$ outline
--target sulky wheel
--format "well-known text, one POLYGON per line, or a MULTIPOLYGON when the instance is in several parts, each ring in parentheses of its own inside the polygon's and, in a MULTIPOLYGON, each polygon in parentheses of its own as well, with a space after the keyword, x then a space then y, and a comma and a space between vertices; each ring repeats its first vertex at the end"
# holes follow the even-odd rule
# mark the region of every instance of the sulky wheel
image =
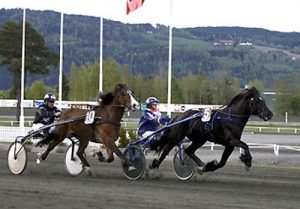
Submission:
POLYGON ((132 166, 127 167, 123 165, 123 167, 122 165, 123 171, 128 179, 132 180, 136 180, 140 178, 143 174, 145 170, 146 164, 146 160, 143 151, 135 146, 129 146, 125 149, 124 154, 124 155, 132 164, 132 166))
POLYGON ((185 153, 183 149, 182 149, 180 153, 179 150, 177 150, 173 158, 173 169, 175 174, 178 178, 182 180, 186 180, 190 179, 193 175, 195 171, 195 167, 196 165, 194 161, 185 153))
POLYGON ((27 163, 27 152, 25 148, 21 142, 15 141, 10 146, 7 153, 7 157, 8 167, 11 173, 16 175, 20 174, 25 170, 27 163))
MULTIPOLYGON (((73 176, 76 176, 82 173, 83 169, 83 167, 82 163, 80 159, 77 155, 76 153, 79 147, 78 143, 73 145, 71 145, 67 148, 65 158, 65 166, 69 174, 73 176)), ((85 156, 85 153, 84 154, 85 156)))

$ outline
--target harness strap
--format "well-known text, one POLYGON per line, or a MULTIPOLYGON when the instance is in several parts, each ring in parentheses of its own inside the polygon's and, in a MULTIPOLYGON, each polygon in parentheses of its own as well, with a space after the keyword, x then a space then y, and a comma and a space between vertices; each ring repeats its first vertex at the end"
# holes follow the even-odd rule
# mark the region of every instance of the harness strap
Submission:
POLYGON ((214 124, 215 120, 227 120, 231 121, 237 125, 241 127, 242 127, 246 124, 244 123, 240 120, 234 120, 233 117, 240 118, 244 118, 248 117, 249 119, 249 116, 241 115, 237 115, 230 113, 232 112, 232 108, 230 106, 227 113, 225 112, 216 111, 214 114, 210 124, 210 131, 212 131, 214 127, 214 124), (221 116, 218 114, 222 114, 221 116))
POLYGON ((222 112, 215 111, 215 112, 211 121, 211 128, 209 129, 213 130, 214 125, 214 121, 217 120, 227 120, 232 121, 231 114, 232 109, 233 108, 229 107, 228 111, 229 112, 222 115, 227 115, 225 116, 219 116, 218 113, 221 113, 222 114, 222 112))
POLYGON ((117 122, 111 121, 98 121, 96 122, 97 126, 99 124, 109 124, 114 125, 120 127, 121 125, 122 124, 117 122))

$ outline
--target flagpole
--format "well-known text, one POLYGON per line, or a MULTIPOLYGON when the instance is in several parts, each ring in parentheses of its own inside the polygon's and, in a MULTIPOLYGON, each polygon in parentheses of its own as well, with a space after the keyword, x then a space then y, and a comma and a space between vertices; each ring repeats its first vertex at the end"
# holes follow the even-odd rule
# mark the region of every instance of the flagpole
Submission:
POLYGON ((169 52, 168 69, 168 97, 167 101, 168 105, 168 110, 167 115, 171 117, 171 89, 172 71, 172 0, 170 0, 170 15, 169 32, 169 52))
POLYGON ((22 134, 25 132, 24 123, 24 97, 25 73, 25 34, 26 16, 26 8, 24 8, 23 11, 23 23, 22 40, 22 58, 21 75, 21 91, 20 108, 20 127, 22 134))
POLYGON ((59 108, 62 108, 62 93, 63 77, 63 29, 64 15, 62 11, 61 16, 60 33, 60 58, 59 75, 59 108))
POLYGON ((100 17, 100 45, 99 43, 100 50, 99 50, 100 52, 99 57, 100 55, 99 60, 99 91, 102 92, 103 90, 103 17, 100 17))

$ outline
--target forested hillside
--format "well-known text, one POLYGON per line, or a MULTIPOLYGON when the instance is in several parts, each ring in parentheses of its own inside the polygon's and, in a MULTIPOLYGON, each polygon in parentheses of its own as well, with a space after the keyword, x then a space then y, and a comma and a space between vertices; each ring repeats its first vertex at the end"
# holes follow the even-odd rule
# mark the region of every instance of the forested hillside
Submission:
MULTIPOLYGON (((300 74, 300 59, 293 54, 300 54, 300 33, 283 33, 254 28, 228 27, 199 27, 184 29, 173 29, 173 58, 172 69, 173 75, 179 78, 190 73, 196 74, 202 72, 208 77, 212 77, 219 72, 225 72, 232 77, 239 78, 241 87, 249 82, 257 79, 263 81, 265 87, 272 88, 277 80, 283 80, 287 81, 300 74), (262 50, 254 46, 271 47, 277 51, 268 51, 262 50), (282 50, 286 50, 292 54, 287 54, 282 50), (242 46, 241 43, 250 43, 242 46)), ((113 58, 119 65, 127 65, 131 73, 147 76, 159 75, 162 77, 166 76, 168 65, 168 27, 161 25, 154 27, 149 24, 142 24, 132 25, 104 19, 104 28, 103 53, 104 59, 113 58)), ((64 15, 64 71, 66 75, 70 75, 72 63, 78 66, 99 63, 99 18, 74 15, 64 15)), ((27 10, 27 21, 44 36, 47 47, 59 54, 60 14, 52 11, 31 11, 27 10)), ((0 28, 4 25, 6 21, 22 21, 22 10, 2 10, 0 12, 0 28)), ((49 85, 57 84, 58 67, 47 76, 28 75, 28 82, 41 78, 49 85)), ((2 66, 1 70, 0 89, 6 89, 11 87, 11 76, 2 66)))

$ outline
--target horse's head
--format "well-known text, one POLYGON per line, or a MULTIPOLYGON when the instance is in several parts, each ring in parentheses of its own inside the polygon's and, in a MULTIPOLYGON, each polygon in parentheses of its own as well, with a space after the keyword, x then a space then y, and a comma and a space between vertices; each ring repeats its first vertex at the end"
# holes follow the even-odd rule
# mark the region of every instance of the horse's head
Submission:
POLYGON ((133 93, 128 87, 127 85, 123 84, 117 84, 114 89, 114 95, 117 97, 119 105, 125 106, 125 107, 129 109, 134 110, 138 109, 139 105, 139 103, 135 98, 134 94, 133 93))
POLYGON ((257 116, 265 121, 267 121, 271 119, 273 115, 273 114, 270 110, 265 103, 264 99, 261 97, 259 93, 255 87, 251 87, 253 88, 249 89, 250 95, 248 98, 249 98, 249 110, 252 115, 257 115, 257 116))

